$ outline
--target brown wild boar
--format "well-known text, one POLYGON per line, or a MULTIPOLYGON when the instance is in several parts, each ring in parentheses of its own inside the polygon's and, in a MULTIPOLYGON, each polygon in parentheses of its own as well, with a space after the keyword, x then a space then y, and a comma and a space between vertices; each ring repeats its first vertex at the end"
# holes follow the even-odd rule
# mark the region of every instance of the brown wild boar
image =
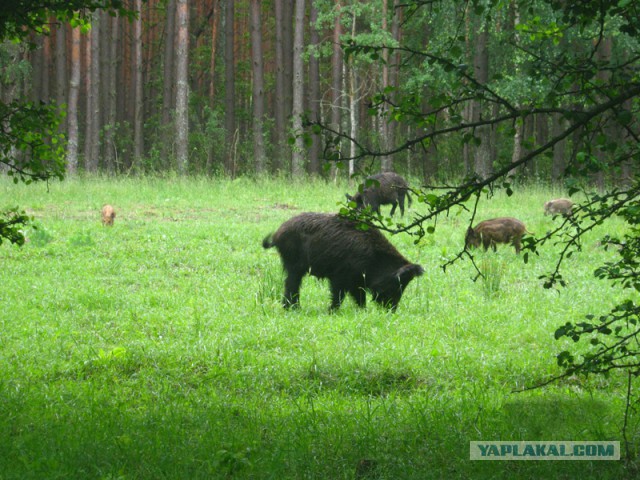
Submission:
POLYGON ((102 224, 105 226, 113 226, 114 221, 116 214, 114 209, 110 204, 109 206, 108 204, 103 206, 101 211, 102 219, 102 224))
POLYGON ((559 198, 561 199, 556 199, 545 202, 544 207, 544 215, 555 215, 560 214, 566 217, 572 216, 572 208, 574 204, 571 200, 563 198, 559 198))
POLYGON ((517 254, 519 254, 521 247, 521 238, 526 233, 531 233, 526 230, 525 224, 519 220, 511 217, 502 217, 487 220, 480 222, 473 228, 469 227, 465 237, 465 248, 472 247, 478 247, 481 243, 486 251, 490 245, 495 252, 496 250, 496 243, 511 243, 515 248, 517 254))
POLYGON ((406 196, 410 207, 412 200, 408 192, 408 184, 406 180, 398 174, 391 172, 385 172, 368 177, 362 185, 360 185, 359 190, 353 197, 346 193, 347 200, 355 202, 358 209, 362 208, 366 206, 370 206, 372 211, 379 214, 381 205, 391 204, 392 208, 390 212, 390 216, 394 215, 397 205, 400 209, 401 216, 404 216, 404 201, 406 196))
POLYGON ((298 307, 300 286, 304 276, 308 274, 329 280, 332 295, 331 310, 337 310, 348 293, 359 307, 364 307, 366 303, 366 291, 371 292, 374 301, 394 311, 397 307, 405 288, 413 278, 425 273, 422 267, 405 259, 380 231, 374 228, 363 230, 356 228, 356 223, 332 214, 302 213, 283 223, 277 231, 263 239, 263 247, 267 249, 275 246, 280 255, 286 275, 283 303, 284 308, 298 307))

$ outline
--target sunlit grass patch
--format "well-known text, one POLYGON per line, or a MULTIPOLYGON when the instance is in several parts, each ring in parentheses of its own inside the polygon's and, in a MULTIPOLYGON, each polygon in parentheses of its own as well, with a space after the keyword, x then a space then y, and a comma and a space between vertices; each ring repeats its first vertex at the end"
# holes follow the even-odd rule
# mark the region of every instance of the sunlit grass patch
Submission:
MULTIPOLYGON (((567 287, 560 290, 543 290, 539 277, 554 267, 559 245, 550 244, 526 264, 509 246, 500 246, 497 252, 477 250, 473 256, 485 280, 468 260, 440 268, 462 248, 468 215, 464 212, 440 219, 435 233, 417 245, 406 235, 387 236, 406 258, 425 267, 425 274, 410 283, 395 314, 378 307, 369 297, 363 310, 348 298, 338 312, 329 313, 330 293, 327 281, 306 276, 301 289, 301 308, 293 312, 282 309, 284 275, 278 253, 262 249, 262 239, 287 219, 303 211, 335 211, 349 186, 318 181, 297 184, 263 179, 76 179, 42 188, 0 184, 0 190, 32 212, 39 227, 24 247, 0 246, 0 362, 0 452, 0 478, 354 478, 363 461, 378 478, 624 478, 623 463, 541 462, 481 465, 468 461, 469 440, 619 439, 626 381, 614 373, 607 380, 571 378, 542 390, 514 393, 560 372, 554 357, 561 349, 578 348, 566 339, 557 342, 552 334, 558 326, 613 304, 621 294, 593 278, 593 269, 616 253, 601 250, 596 232, 585 239, 583 250, 566 261, 567 287), (117 208, 114 227, 101 227, 98 209, 107 201, 117 208)), ((537 186, 481 204, 478 219, 510 214, 523 220, 536 234, 552 227, 552 220, 542 215, 543 199, 554 193, 537 186)), ((616 232, 623 224, 613 220, 605 229, 616 232)), ((415 201, 407 215, 424 207, 415 201)))

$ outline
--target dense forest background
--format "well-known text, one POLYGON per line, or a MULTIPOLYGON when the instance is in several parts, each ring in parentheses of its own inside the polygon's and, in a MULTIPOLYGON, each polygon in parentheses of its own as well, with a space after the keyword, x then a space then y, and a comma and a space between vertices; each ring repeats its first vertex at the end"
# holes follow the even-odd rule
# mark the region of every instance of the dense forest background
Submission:
MULTIPOLYGON (((563 51, 590 53, 597 72, 594 82, 610 80, 609 62, 633 64, 636 38, 620 33, 620 21, 610 17, 600 32, 591 27, 560 30, 549 2, 521 1, 488 10, 476 7, 483 2, 401 2, 397 0, 350 1, 216 0, 128 0, 124 6, 140 13, 134 20, 99 10, 89 14, 90 25, 52 19, 43 34, 31 33, 26 42, 4 42, 0 47, 1 99, 7 104, 17 99, 56 104, 67 114, 59 129, 67 137, 66 170, 72 174, 78 170, 115 173, 177 171, 181 173, 238 175, 257 172, 283 172, 289 174, 343 175, 324 161, 329 142, 333 159, 351 159, 349 171, 373 169, 394 170, 422 177, 427 182, 461 177, 473 172, 484 178, 495 169, 510 163, 563 129, 567 120, 559 113, 532 114, 510 124, 508 129, 485 125, 464 136, 453 133, 413 143, 411 148, 397 148, 432 127, 427 121, 405 121, 410 109, 405 107, 402 118, 392 113, 395 99, 413 98, 414 105, 433 108, 455 80, 452 69, 465 69, 521 109, 532 108, 558 86, 545 81, 532 49, 541 37, 553 38, 543 55, 561 57, 563 51), (319 128, 310 135, 298 136, 310 121, 345 135, 327 142, 319 128), (448 68, 433 60, 440 52, 461 62, 448 68), (382 154, 374 157, 364 155, 346 137, 382 154), (349 45, 372 47, 349 55, 349 45)), ((537 158, 515 173, 543 181, 561 180, 566 165, 584 150, 576 134, 556 143, 548 156, 537 158)), ((482 117, 499 117, 502 106, 496 103, 479 106, 478 97, 458 98, 456 112, 444 105, 438 117, 469 126, 482 117)), ((614 182, 633 176, 631 160, 606 173, 614 182)), ((609 138, 623 138, 629 132, 613 128, 609 138)), ((607 180, 602 172, 593 177, 599 184, 607 180)), ((576 97, 567 98, 568 107, 575 108, 576 97)))

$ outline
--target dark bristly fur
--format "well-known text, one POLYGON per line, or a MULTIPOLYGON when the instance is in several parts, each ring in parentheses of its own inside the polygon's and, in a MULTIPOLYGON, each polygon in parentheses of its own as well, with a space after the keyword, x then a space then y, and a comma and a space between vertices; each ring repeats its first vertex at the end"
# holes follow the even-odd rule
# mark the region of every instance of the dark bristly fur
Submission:
POLYGON ((406 196, 410 207, 412 201, 408 191, 408 184, 406 180, 398 174, 391 172, 385 172, 368 177, 355 195, 351 196, 347 194, 347 199, 356 203, 358 209, 366 206, 370 206, 373 212, 380 213, 380 205, 392 204, 390 216, 394 214, 397 206, 399 205, 401 216, 404 216, 404 201, 406 196))
POLYGON ((263 240, 263 248, 277 247, 287 276, 283 303, 285 308, 298 306, 299 302, 299 290, 303 277, 308 273, 319 278, 328 278, 332 295, 331 309, 338 309, 346 295, 350 294, 360 308, 366 305, 366 290, 372 293, 374 301, 392 310, 396 309, 405 288, 414 277, 422 275, 424 271, 420 265, 410 263, 377 229, 359 230, 354 223, 333 214, 303 213, 283 223, 278 230, 263 240))
POLYGON ((465 247, 478 247, 481 243, 486 251, 491 246, 494 251, 496 251, 496 243, 511 243, 515 248, 517 255, 521 249, 521 238, 527 231, 524 223, 517 219, 510 217, 502 217, 487 220, 480 222, 473 228, 468 228, 465 238, 465 247))

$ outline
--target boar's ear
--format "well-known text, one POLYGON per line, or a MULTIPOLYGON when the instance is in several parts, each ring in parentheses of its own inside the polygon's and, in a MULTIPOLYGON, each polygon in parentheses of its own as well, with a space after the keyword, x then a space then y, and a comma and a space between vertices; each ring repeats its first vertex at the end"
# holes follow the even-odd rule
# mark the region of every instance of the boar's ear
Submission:
POLYGON ((424 273, 424 269, 420 265, 414 264, 408 264, 399 269, 395 274, 399 281, 404 288, 414 277, 420 276, 424 273))
POLYGON ((347 201, 354 201, 354 198, 350 195, 348 193, 346 194, 345 195, 347 199, 347 201))

